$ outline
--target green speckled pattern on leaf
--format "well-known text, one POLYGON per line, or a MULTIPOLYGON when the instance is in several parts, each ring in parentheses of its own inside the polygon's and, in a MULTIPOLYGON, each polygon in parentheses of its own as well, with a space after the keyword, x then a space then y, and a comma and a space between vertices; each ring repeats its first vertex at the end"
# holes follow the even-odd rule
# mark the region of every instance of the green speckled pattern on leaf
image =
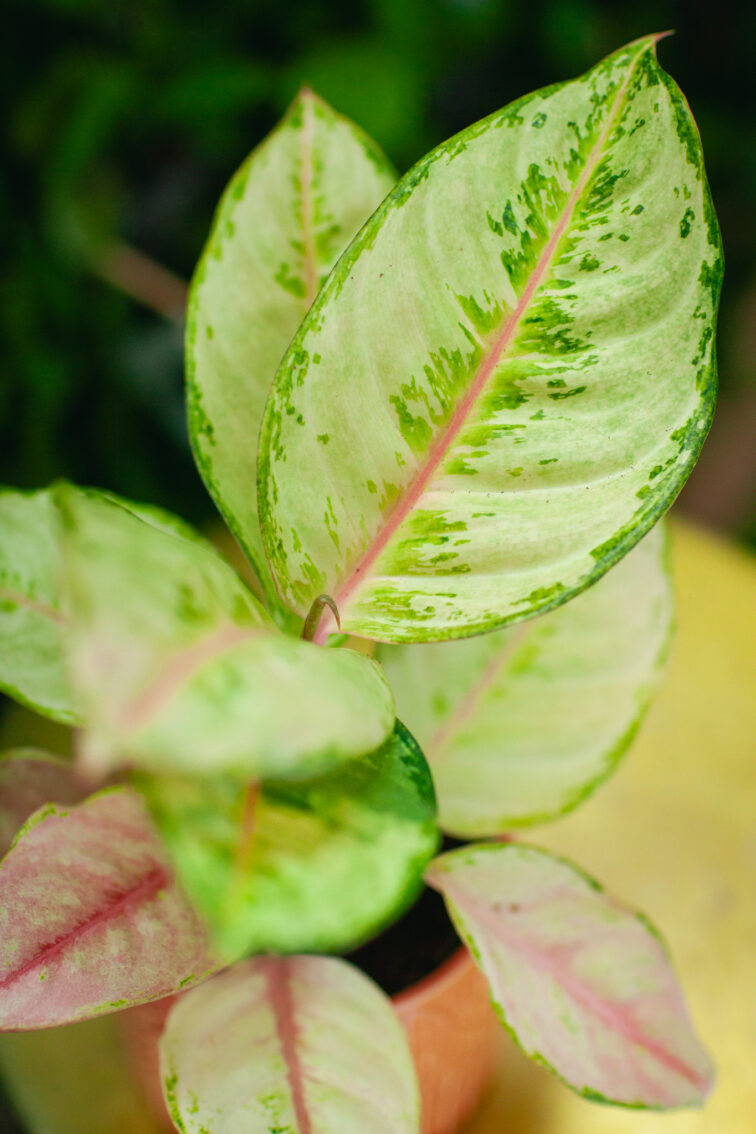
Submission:
POLYGON ((259 958, 236 966, 179 1000, 172 1009, 160 1043, 164 1097, 175 1126, 185 1134, 420 1134, 419 1092, 407 1039, 388 998, 358 969, 333 957, 297 956, 288 958, 259 958))
POLYGON ((436 858, 426 873, 426 880, 443 894, 452 918, 489 983, 492 1000, 501 1020, 526 1053, 588 1099, 631 1107, 661 1109, 701 1105, 712 1086, 715 1072, 696 1034, 664 943, 647 919, 606 894, 597 882, 569 862, 536 848, 513 843, 472 845, 436 858))
POLYGON ((282 593, 300 613, 323 591, 336 599, 344 631, 388 641, 439 640, 489 630, 556 606, 595 580, 625 554, 669 505, 692 467, 710 423, 715 391, 713 328, 721 274, 721 250, 695 126, 681 92, 656 62, 654 36, 617 51, 580 79, 526 96, 438 147, 407 174, 359 234, 323 288, 279 369, 261 436, 259 489, 266 547, 282 593))
POLYGON ((280 604, 264 554, 257 515, 256 474, 257 439, 264 406, 279 362, 322 282, 353 235, 392 187, 395 177, 386 160, 362 132, 307 90, 296 99, 280 125, 251 155, 232 180, 222 200, 190 291, 186 341, 189 426, 198 467, 214 500, 252 560, 273 608, 280 604))
POLYGON ((438 847, 434 794, 427 765, 412 738, 400 724, 391 738, 375 752, 314 780, 266 782, 250 796, 246 785, 226 777, 138 777, 135 782, 147 800, 186 891, 211 928, 216 949, 225 960, 234 960, 246 953, 339 952, 351 948, 389 923, 418 895, 425 866, 438 847))
POLYGON ((145 521, 106 497, 62 487, 57 494, 63 574, 71 622, 68 636, 71 679, 87 725, 80 748, 82 763, 93 775, 106 774, 116 766, 135 765, 148 771, 199 774, 224 771, 249 778, 264 774, 315 774, 380 745, 394 727, 393 697, 377 664, 353 651, 326 649, 284 635, 226 562, 205 542, 145 521))
POLYGON ((442 826, 449 833, 466 838, 496 835, 515 827, 555 818, 577 804, 608 776, 629 744, 649 704, 663 668, 672 621, 672 598, 665 533, 660 523, 612 571, 572 601, 522 625, 457 642, 416 645, 383 645, 377 653, 397 698, 397 710, 419 739, 432 766, 442 826))

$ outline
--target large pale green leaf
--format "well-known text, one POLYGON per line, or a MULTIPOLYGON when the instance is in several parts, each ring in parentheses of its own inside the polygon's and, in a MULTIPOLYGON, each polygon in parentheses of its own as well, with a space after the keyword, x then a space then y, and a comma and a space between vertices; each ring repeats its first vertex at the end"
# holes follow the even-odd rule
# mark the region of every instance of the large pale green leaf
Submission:
POLYGON ((212 929, 216 948, 230 961, 245 952, 337 952, 345 950, 382 928, 418 895, 425 866, 438 847, 433 786, 423 756, 408 732, 401 725, 379 750, 319 778, 301 783, 269 782, 248 790, 226 777, 139 777, 134 781, 146 798, 186 890, 212 929))
POLYGON ((395 176, 377 147, 359 130, 309 91, 302 91, 277 129, 254 151, 234 177, 224 195, 190 292, 187 328, 187 375, 190 430, 198 467, 213 498, 253 562, 273 606, 280 604, 266 561, 259 528, 256 489, 256 444, 264 406, 279 362, 321 284, 352 237, 394 184, 395 176))
POLYGON ((59 584, 59 559, 53 531, 53 507, 49 491, 27 492, 3 489, 0 493, 0 689, 37 711, 65 723, 74 723, 76 716, 63 661, 62 636, 65 632, 66 616, 62 607, 59 584))
MULTIPOLYGON (((617 51, 580 79, 526 96, 442 145, 407 174, 358 235, 324 286, 280 367, 260 438, 260 509, 268 554, 284 596, 300 612, 322 591, 335 598, 345 631, 389 641, 440 640, 488 630, 556 606, 595 580, 638 541, 674 498, 696 457, 711 418, 715 379, 711 339, 721 271, 720 240, 703 170, 698 134, 682 94, 656 62, 654 36, 617 51)), ((334 628, 329 615, 323 622, 322 637, 334 628)))
POLYGON ((662 1108, 699 1105, 712 1087, 713 1068, 695 1033, 664 944, 647 920, 604 893, 598 884, 569 863, 538 849, 515 844, 486 844, 451 852, 433 861, 425 878, 444 895, 450 914, 488 980, 495 1008, 524 1050, 586 1097, 628 1106, 662 1108))
POLYGON ((403 1030, 388 999, 364 974, 344 961, 326 957, 300 956, 287 958, 260 958, 234 967, 178 1001, 171 1011, 160 1045, 166 1101, 177 1128, 189 1134, 420 1134, 418 1089, 412 1059, 403 1030))
POLYGON ((432 766, 442 826, 452 834, 471 838, 501 833, 513 827, 551 819, 573 807, 614 769, 645 713, 661 672, 672 621, 672 595, 666 560, 666 538, 659 524, 618 566, 572 602, 518 627, 456 642, 380 647, 379 657, 395 692, 398 714, 410 724, 432 766))
POLYGON ((108 498, 63 487, 57 492, 64 573, 71 613, 70 642, 71 677, 87 727, 81 746, 82 766, 94 774, 104 774, 117 765, 133 763, 148 771, 206 773, 223 770, 245 777, 291 773, 312 774, 379 746, 394 725, 393 698, 378 665, 351 650, 326 649, 283 635, 226 562, 204 543, 149 524, 108 498))

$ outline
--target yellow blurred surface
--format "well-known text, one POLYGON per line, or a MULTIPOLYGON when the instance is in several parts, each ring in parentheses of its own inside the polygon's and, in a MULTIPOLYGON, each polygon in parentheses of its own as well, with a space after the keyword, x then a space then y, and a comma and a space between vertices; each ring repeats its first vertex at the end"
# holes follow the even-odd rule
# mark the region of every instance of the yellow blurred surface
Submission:
POLYGON ((663 931, 685 988, 695 1023, 718 1066, 718 1083, 704 1110, 659 1114, 601 1106, 584 1101, 528 1060, 504 1037, 497 1084, 463 1134, 754 1134, 756 1127, 756 721, 756 565, 747 555, 687 525, 672 526, 678 612, 678 629, 664 685, 636 741, 613 779, 577 812, 550 827, 534 830, 527 840, 572 857, 622 899, 646 912, 663 931))

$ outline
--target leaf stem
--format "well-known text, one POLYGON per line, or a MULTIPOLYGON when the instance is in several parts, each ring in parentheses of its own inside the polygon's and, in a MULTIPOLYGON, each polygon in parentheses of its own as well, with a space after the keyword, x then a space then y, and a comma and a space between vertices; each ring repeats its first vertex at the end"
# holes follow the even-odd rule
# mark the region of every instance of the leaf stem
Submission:
POLYGON ((145 306, 179 324, 183 322, 187 298, 187 285, 181 278, 142 252, 122 242, 113 242, 102 255, 93 261, 92 268, 97 275, 145 306))
POLYGON ((237 850, 236 863, 238 871, 242 876, 247 873, 251 863, 257 824, 256 815, 260 794, 260 781, 252 781, 246 790, 241 822, 241 834, 237 850))

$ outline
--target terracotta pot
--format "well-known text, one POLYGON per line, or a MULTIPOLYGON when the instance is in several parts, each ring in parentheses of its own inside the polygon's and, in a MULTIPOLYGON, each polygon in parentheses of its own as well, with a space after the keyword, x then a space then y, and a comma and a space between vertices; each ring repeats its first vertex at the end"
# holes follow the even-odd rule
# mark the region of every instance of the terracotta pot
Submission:
MULTIPOLYGON (((486 983, 465 948, 460 948, 442 965, 422 981, 392 999, 408 1037, 419 1079, 422 1101, 422 1134, 453 1134, 474 1109, 493 1072, 498 1025, 490 1004, 486 983)), ((128 1057, 155 1114, 161 1116, 166 1131, 174 1130, 163 1102, 158 1065, 158 1040, 175 997, 171 997, 120 1013, 128 1057)))
POLYGON ((407 1034, 418 1074, 422 1101, 422 1134, 453 1134, 472 1112, 493 1075, 497 1039, 500 1029, 490 1002, 487 984, 464 947, 426 978, 392 999, 407 1034))

